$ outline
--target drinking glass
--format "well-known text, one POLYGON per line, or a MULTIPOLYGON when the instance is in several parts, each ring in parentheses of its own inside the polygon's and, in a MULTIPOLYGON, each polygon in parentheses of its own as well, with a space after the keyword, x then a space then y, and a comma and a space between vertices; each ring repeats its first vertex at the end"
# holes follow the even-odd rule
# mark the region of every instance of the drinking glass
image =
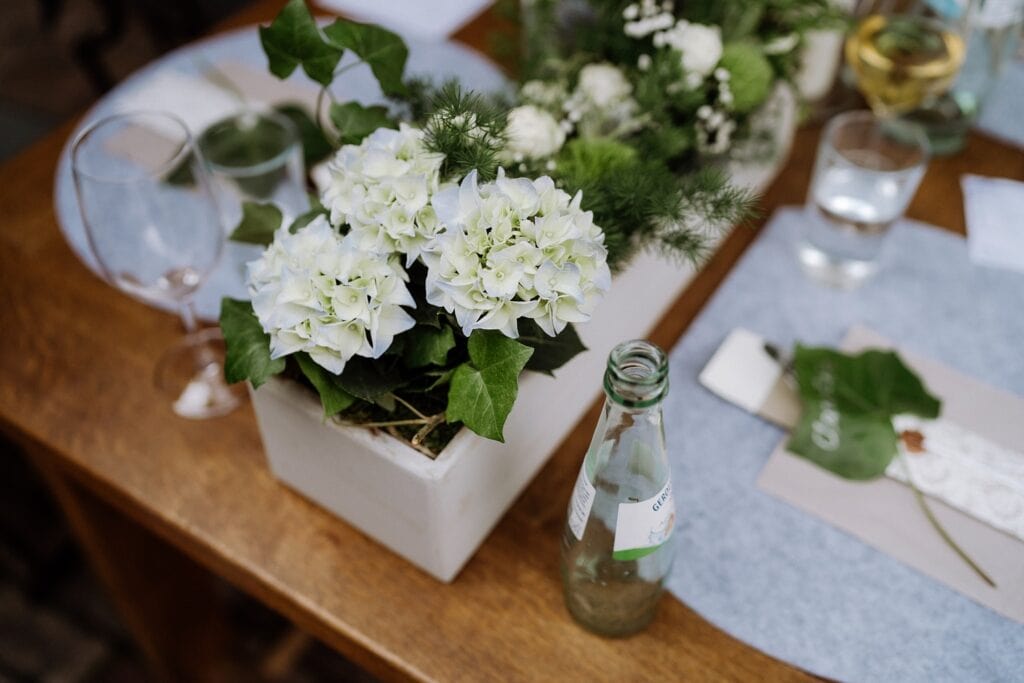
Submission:
POLYGON ((113 115, 90 124, 72 143, 72 169, 79 209, 92 251, 106 280, 131 296, 147 302, 174 305, 179 311, 188 336, 158 360, 155 374, 158 388, 172 399, 174 411, 181 416, 200 419, 225 414, 241 403, 240 393, 223 381, 223 343, 216 330, 200 331, 191 304, 194 293, 214 269, 224 246, 224 235, 203 165, 184 122, 172 115, 160 112, 138 112, 113 115))
POLYGON ((969 26, 975 0, 869 0, 859 4, 858 14, 862 17, 845 42, 845 54, 856 80, 857 86, 876 115, 888 117, 901 115, 928 104, 946 92, 951 86, 964 59, 969 26))
POLYGON ((929 157, 927 139, 920 127, 897 119, 879 119, 867 110, 844 113, 832 119, 825 128, 819 147, 797 252, 801 265, 815 279, 834 286, 849 288, 857 286, 876 271, 879 253, 890 226, 904 213, 923 177, 929 157))
POLYGON ((241 220, 243 202, 274 203, 287 218, 293 218, 306 211, 309 205, 304 183, 303 153, 299 134, 293 122, 286 117, 273 111, 246 110, 214 123, 199 135, 197 144, 207 166, 225 229, 230 232, 241 220))

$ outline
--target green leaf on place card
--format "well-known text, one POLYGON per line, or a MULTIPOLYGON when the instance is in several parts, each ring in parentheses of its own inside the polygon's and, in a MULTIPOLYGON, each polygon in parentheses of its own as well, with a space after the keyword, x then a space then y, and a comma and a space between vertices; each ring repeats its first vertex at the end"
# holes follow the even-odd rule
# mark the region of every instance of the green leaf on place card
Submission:
POLYGON ((313 384, 321 399, 325 417, 330 417, 348 408, 356 400, 353 396, 346 392, 338 385, 336 376, 316 363, 304 352, 293 354, 303 375, 313 384))
POLYGON ((316 195, 310 193, 309 197, 310 205, 310 209, 296 217, 289 226, 288 230, 292 234, 305 227, 319 216, 330 216, 327 210, 322 204, 316 195))
POLYGON ((276 111, 289 118, 295 126, 299 134, 303 150, 304 164, 307 170, 324 159, 333 151, 333 147, 311 115, 302 105, 286 103, 275 107, 276 111))
POLYGON ((859 480, 871 479, 882 475, 897 452, 897 435, 892 425, 893 415, 909 413, 926 418, 937 418, 941 407, 940 401, 929 393, 920 380, 901 360, 896 353, 872 349, 853 356, 825 348, 810 348, 797 345, 793 364, 803 408, 801 416, 787 446, 790 451, 808 459, 842 477, 859 480))
POLYGON ((343 48, 325 40, 303 0, 290 0, 268 27, 260 27, 259 34, 264 51, 268 58, 270 71, 280 79, 287 78, 299 65, 312 80, 328 86, 334 78, 334 70, 343 53, 343 48))
POLYGON ((503 442, 503 427, 517 397, 519 376, 533 353, 533 349, 496 331, 478 330, 469 336, 468 347, 470 361, 459 366, 452 375, 448 397, 447 418, 449 422, 461 421, 464 425, 481 436, 503 442))
POLYGON ((365 107, 356 102, 350 102, 342 104, 332 103, 329 110, 329 117, 339 134, 339 139, 342 144, 356 144, 371 133, 381 127, 394 128, 395 124, 388 116, 387 109, 382 106, 375 106, 365 107))
POLYGON ((520 322, 520 342, 534 349, 534 353, 527 364, 526 369, 545 373, 550 375, 574 357, 587 349, 581 340, 574 326, 570 324, 559 334, 555 337, 548 336, 533 320, 523 318, 520 322))
POLYGON ((398 35, 379 26, 352 22, 344 19, 339 19, 324 29, 324 33, 331 44, 338 49, 349 49, 369 65, 383 92, 387 95, 404 95, 407 89, 402 80, 403 73, 408 55, 408 50, 404 42, 398 35))
POLYGON ((386 357, 372 359, 355 356, 347 362, 343 371, 337 378, 337 383, 342 389, 356 398, 369 402, 376 403, 381 396, 397 389, 405 383, 399 370, 397 363, 388 361, 386 357))
POLYGON ((243 214, 239 223, 230 235, 231 241, 267 246, 273 241, 275 231, 281 226, 283 218, 281 210, 272 203, 243 202, 242 207, 243 214))
POLYGON ((249 380, 256 389, 270 377, 284 371, 285 359, 270 359, 270 340, 255 316, 250 302, 228 298, 223 298, 221 303, 220 324, 226 347, 225 376, 227 383, 249 380))
POLYGON ((408 368, 416 368, 432 365, 442 366, 446 364, 449 351, 456 346, 454 334, 451 327, 445 326, 438 328, 419 326, 414 328, 404 335, 405 345, 403 353, 403 361, 408 368))

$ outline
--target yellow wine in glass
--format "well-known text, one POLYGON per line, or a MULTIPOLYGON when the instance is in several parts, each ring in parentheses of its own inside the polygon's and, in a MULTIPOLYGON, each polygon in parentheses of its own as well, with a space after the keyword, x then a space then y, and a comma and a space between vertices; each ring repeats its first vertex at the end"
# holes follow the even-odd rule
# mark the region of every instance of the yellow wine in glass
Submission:
POLYGON ((917 15, 891 15, 873 14, 864 18, 848 38, 845 47, 846 59, 854 71, 858 87, 875 113, 880 116, 896 116, 913 110, 931 98, 941 95, 951 86, 964 59, 965 47, 963 37, 935 19, 917 15))

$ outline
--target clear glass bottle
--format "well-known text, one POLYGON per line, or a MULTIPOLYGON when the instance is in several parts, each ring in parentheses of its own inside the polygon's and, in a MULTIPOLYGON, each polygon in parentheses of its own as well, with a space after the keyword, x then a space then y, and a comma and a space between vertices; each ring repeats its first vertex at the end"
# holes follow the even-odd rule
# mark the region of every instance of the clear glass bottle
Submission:
POLYGON ((606 399, 601 417, 574 488, 563 538, 561 565, 565 602, 574 619, 590 630, 607 636, 623 636, 642 630, 653 619, 673 557, 671 538, 676 517, 663 432, 661 403, 668 390, 668 365, 665 353, 655 345, 640 340, 621 343, 610 354, 604 380, 606 399))

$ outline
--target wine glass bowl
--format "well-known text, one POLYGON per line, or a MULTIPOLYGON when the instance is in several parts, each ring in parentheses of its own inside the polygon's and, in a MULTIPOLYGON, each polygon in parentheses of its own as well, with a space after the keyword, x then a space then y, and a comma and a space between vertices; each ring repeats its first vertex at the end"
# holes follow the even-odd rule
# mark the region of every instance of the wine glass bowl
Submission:
POLYGON ((845 44, 845 55, 859 89, 876 115, 890 117, 906 114, 944 94, 952 86, 966 55, 967 18, 972 4, 917 2, 905 3, 868 3, 867 12, 848 37, 845 44))
POLYGON ((227 413, 241 402, 237 390, 230 390, 220 377, 221 359, 212 345, 209 332, 199 333, 190 300, 217 265, 224 246, 224 234, 203 164, 186 125, 178 118, 163 112, 119 113, 92 123, 81 132, 72 145, 72 170, 78 205, 92 253, 106 281, 131 296, 152 303, 172 304, 180 310, 188 337, 158 361, 159 386, 173 401, 177 413, 198 419, 227 413), (177 409, 186 391, 191 397, 186 410, 177 409))

